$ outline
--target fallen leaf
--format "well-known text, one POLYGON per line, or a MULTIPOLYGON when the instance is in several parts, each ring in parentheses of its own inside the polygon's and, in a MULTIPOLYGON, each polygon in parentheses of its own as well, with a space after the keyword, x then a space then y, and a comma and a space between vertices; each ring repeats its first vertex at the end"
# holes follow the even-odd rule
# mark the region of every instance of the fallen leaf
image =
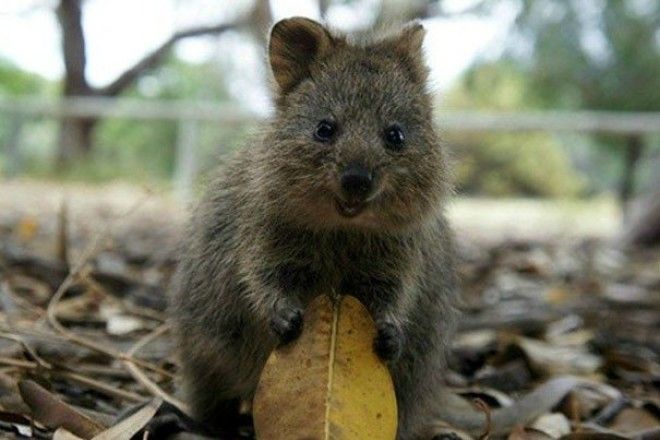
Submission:
POLYGON ((4 411, 0 411, 0 426, 6 427, 10 427, 14 431, 20 435, 26 437, 31 438, 33 435, 32 427, 29 419, 28 419, 22 415, 14 413, 4 411))
POLYGON ((544 433, 553 438, 558 438, 571 432, 571 428, 569 420, 561 413, 552 413, 543 415, 538 418, 531 424, 531 428, 544 433))
POLYGON ((660 421, 652 414, 644 408, 624 408, 614 419, 609 428, 619 433, 626 434, 636 432, 641 430, 660 427, 660 421))
POLYGON ((510 434, 507 438, 509 440, 551 440, 554 438, 541 431, 537 430, 533 428, 526 428, 521 426, 517 426, 510 434))
POLYGON ((133 316, 122 314, 108 316, 106 323, 106 330, 108 334, 116 336, 124 336, 141 329, 144 327, 144 322, 141 320, 133 316))
POLYGON ((25 217, 21 218, 16 227, 16 232, 20 240, 24 243, 32 241, 38 232, 39 230, 39 224, 38 220, 34 217, 30 216, 25 217))
POLYGON ((81 438, 73 434, 69 431, 63 428, 58 428, 53 434, 52 440, 82 440, 81 438))
POLYGON ((93 437, 93 440, 122 440, 131 438, 142 429, 146 426, 148 422, 152 419, 163 402, 159 397, 151 401, 137 411, 113 426, 93 437))
POLYGON ((486 387, 479 387, 475 386, 464 389, 455 390, 456 393, 463 397, 471 399, 478 399, 483 401, 494 407, 504 407, 512 405, 515 402, 511 398, 504 393, 498 390, 486 387))
MULTIPOLYGON (((532 421, 558 405, 568 393, 579 387, 586 387, 608 395, 618 394, 618 391, 607 385, 583 378, 572 376, 561 376, 547 381, 509 406, 491 410, 492 430, 491 434, 499 436, 510 432, 511 427, 520 424, 525 424, 532 421)), ((482 433, 484 426, 484 416, 476 412, 471 404, 465 398, 449 391, 438 396, 438 400, 441 405, 439 413, 440 418, 447 426, 458 427, 474 435, 478 435, 482 433)))
POLYGON ((105 427, 101 424, 79 412, 39 385, 35 382, 30 380, 19 381, 18 387, 21 395, 26 404, 30 407, 36 419, 45 425, 51 428, 56 428, 63 427, 72 433, 85 439, 91 438, 95 435, 102 431, 105 427))
POLYGON ((550 344, 529 338, 521 337, 516 337, 516 344, 522 349, 529 360, 532 367, 538 372, 548 376, 563 374, 572 374, 587 375, 596 373, 602 364, 601 358, 593 354, 589 353, 585 347, 571 347, 559 346, 550 344))
POLYGON ((373 351, 372 345, 376 332, 375 326, 368 312, 355 297, 345 296, 335 302, 323 294, 311 302, 305 314, 304 332, 298 340, 273 352, 265 365, 253 404, 255 431, 258 438, 271 440, 286 439, 394 439, 396 435, 397 417, 395 393, 389 372, 373 351))
POLYGON ((561 437, 560 440, 629 440, 629 438, 612 433, 604 432, 574 432, 561 437))

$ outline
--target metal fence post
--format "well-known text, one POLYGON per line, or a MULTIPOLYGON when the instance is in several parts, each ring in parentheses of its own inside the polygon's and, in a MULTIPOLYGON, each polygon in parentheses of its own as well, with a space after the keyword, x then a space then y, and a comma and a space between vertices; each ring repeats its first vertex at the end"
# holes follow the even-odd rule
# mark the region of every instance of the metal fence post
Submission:
POLYGON ((179 119, 178 126, 174 179, 175 192, 177 197, 182 201, 187 202, 191 199, 194 180, 197 172, 197 159, 195 150, 198 138, 199 126, 199 122, 191 119, 179 119))

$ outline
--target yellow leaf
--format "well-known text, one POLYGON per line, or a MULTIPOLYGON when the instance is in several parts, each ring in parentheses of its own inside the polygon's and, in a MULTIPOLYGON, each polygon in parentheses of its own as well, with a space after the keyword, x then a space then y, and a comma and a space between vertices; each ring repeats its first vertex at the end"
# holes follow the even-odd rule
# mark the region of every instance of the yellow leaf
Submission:
POLYGON ((31 241, 35 237, 39 230, 39 224, 36 218, 29 216, 27 216, 20 219, 16 227, 17 233, 19 238, 23 243, 31 241))
POLYGON ((326 294, 313 299, 306 312, 303 332, 298 340, 273 352, 265 365, 253 403, 254 424, 257 438, 270 440, 379 439, 387 440, 396 438, 397 420, 396 400, 392 380, 388 370, 373 351, 372 345, 376 332, 374 323, 365 307, 354 297, 344 296, 334 303, 326 294))

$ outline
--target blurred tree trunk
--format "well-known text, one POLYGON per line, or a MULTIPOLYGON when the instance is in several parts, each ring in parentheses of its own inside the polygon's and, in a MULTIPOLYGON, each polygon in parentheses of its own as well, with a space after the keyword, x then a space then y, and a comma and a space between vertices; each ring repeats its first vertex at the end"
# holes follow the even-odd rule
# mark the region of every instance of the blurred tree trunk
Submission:
MULTIPOLYGON (((270 19, 268 0, 258 0, 255 5, 255 9, 246 16, 235 21, 216 25, 195 27, 177 32, 150 53, 119 75, 114 81, 103 87, 91 87, 85 74, 86 64, 85 39, 82 24, 82 5, 85 0, 59 0, 56 12, 62 35, 62 51, 65 69, 62 94, 63 98, 86 97, 115 97, 135 83, 139 77, 162 63, 175 43, 182 39, 204 35, 217 35, 255 20, 270 19)), ((62 170, 74 161, 89 155, 92 150, 94 130, 100 120, 96 118, 85 118, 67 117, 60 121, 58 141, 57 167, 62 170)), ((260 27, 264 27, 263 23, 259 23, 260 27)))
POLYGON ((94 118, 88 118, 84 119, 76 118, 64 118, 60 123, 58 139, 57 165, 60 170, 74 161, 88 156, 91 151, 93 143, 93 135, 98 119, 94 118))
POLYGON ((625 230, 624 237, 625 241, 629 244, 637 246, 655 246, 660 245, 660 178, 658 178, 654 187, 647 196, 634 204, 629 216, 625 230))
MULTIPOLYGON (((90 96, 93 92, 87 81, 85 74, 86 64, 85 41, 82 26, 82 0, 61 0, 57 8, 56 12, 62 34, 62 48, 65 70, 63 89, 63 97, 68 98, 76 96, 90 96)), ((65 118, 60 121, 58 140, 57 167, 61 168, 72 160, 86 156, 91 150, 93 129, 96 121, 88 119, 65 118)))
POLYGON ((631 199, 635 191, 635 178, 637 166, 644 150, 644 143, 641 135, 637 134, 627 136, 625 150, 623 153, 623 170, 619 190, 619 198, 624 211, 626 210, 628 203, 631 199))

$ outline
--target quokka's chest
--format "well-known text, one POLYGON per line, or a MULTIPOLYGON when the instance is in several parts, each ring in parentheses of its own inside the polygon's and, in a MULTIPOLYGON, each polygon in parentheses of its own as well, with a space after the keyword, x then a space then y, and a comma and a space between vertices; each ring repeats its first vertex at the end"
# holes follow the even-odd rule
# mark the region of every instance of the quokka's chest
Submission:
POLYGON ((345 237, 324 238, 313 240, 309 237, 305 240, 289 239, 284 247, 273 247, 269 249, 270 254, 268 260, 274 263, 268 269, 269 277, 281 288, 287 291, 295 291, 308 296, 314 296, 321 293, 340 293, 358 295, 378 294, 395 290, 401 285, 400 280, 413 264, 408 248, 400 249, 393 243, 351 240, 345 237))

